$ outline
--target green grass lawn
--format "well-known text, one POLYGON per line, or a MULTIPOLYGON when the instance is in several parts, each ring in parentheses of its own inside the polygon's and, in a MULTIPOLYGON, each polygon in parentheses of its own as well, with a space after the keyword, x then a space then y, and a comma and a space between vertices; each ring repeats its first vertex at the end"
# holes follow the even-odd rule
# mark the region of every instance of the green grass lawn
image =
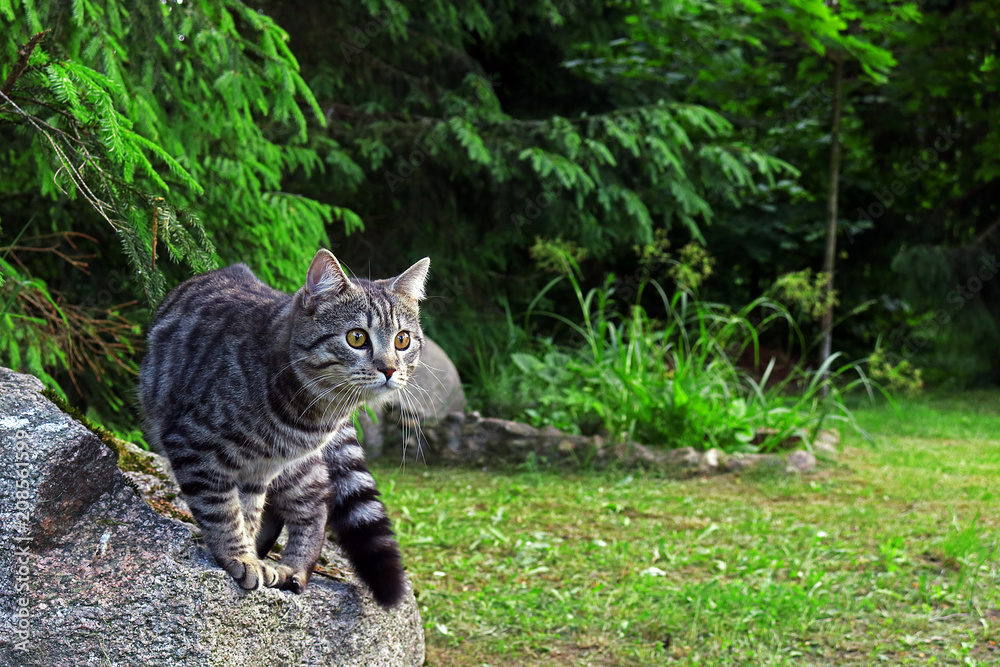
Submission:
POLYGON ((1000 529, 1000 393, 972 393, 904 402, 899 413, 887 408, 865 408, 856 413, 875 443, 848 436, 838 461, 804 477, 753 474, 678 481, 634 471, 591 473, 531 472, 503 473, 380 464, 375 471, 394 519, 425 625, 429 665, 577 665, 744 664, 749 665, 1000 664, 1000 529))

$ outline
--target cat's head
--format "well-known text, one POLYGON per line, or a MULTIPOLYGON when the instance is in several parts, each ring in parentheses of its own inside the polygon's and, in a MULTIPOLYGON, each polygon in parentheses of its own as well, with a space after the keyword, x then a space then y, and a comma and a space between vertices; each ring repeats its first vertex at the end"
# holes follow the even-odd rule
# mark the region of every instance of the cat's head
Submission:
POLYGON ((316 254, 308 270, 305 286, 295 295, 298 302, 292 326, 291 355, 299 374, 315 394, 329 393, 330 398, 348 410, 360 402, 378 403, 394 391, 405 387, 417 367, 424 340, 419 320, 418 302, 424 298, 424 289, 430 262, 428 258, 421 259, 397 277, 379 280, 349 278, 333 254, 324 249, 316 254))

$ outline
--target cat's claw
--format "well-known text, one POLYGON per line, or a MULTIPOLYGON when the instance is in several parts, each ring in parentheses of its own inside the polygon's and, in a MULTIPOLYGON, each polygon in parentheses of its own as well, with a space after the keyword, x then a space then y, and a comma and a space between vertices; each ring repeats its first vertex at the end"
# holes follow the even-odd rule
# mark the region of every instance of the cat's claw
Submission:
POLYGON ((275 587, 278 583, 280 579, 280 576, 276 568, 265 562, 261 561, 263 576, 263 585, 266 587, 275 587))
POLYGON ((288 583, 295 574, 295 571, 289 566, 279 564, 274 566, 276 574, 275 580, 271 583, 267 584, 268 587, 276 588, 282 590, 289 590, 288 583))
POLYGON ((285 566, 281 566, 286 568, 289 572, 283 583, 277 587, 282 590, 286 590, 298 594, 303 593, 309 578, 306 572, 297 572, 285 566))

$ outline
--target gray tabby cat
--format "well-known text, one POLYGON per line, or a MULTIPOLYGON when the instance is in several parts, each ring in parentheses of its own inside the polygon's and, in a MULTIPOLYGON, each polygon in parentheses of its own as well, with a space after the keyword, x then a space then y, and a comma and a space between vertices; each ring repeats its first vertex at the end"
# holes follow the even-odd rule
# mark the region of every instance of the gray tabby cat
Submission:
POLYGON ((273 289, 256 278, 246 265, 239 264, 191 278, 170 292, 160 306, 150 331, 139 383, 140 399, 147 418, 146 438, 167 455, 185 499, 215 560, 246 590, 266 586, 301 592, 307 584, 330 525, 357 574, 384 607, 398 603, 406 589, 398 546, 352 425, 351 414, 362 403, 377 403, 406 384, 417 366, 423 342, 417 302, 422 299, 430 259, 422 259, 395 278, 374 281, 348 277, 330 251, 319 250, 308 269, 305 286, 292 296, 273 289), (290 534, 279 565, 264 560, 285 524, 290 534))

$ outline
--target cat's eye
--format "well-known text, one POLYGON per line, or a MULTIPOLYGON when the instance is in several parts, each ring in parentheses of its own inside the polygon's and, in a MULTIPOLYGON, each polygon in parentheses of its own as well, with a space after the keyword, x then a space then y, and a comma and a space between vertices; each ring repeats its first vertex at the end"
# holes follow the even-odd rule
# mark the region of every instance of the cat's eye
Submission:
POLYGON ((366 332, 360 329, 354 329, 347 332, 347 341, 350 346, 354 348, 360 348, 364 346, 368 340, 366 332))
POLYGON ((395 340, 395 346, 397 350, 404 350, 408 348, 410 344, 410 334, 405 331, 401 331, 396 335, 395 340))

